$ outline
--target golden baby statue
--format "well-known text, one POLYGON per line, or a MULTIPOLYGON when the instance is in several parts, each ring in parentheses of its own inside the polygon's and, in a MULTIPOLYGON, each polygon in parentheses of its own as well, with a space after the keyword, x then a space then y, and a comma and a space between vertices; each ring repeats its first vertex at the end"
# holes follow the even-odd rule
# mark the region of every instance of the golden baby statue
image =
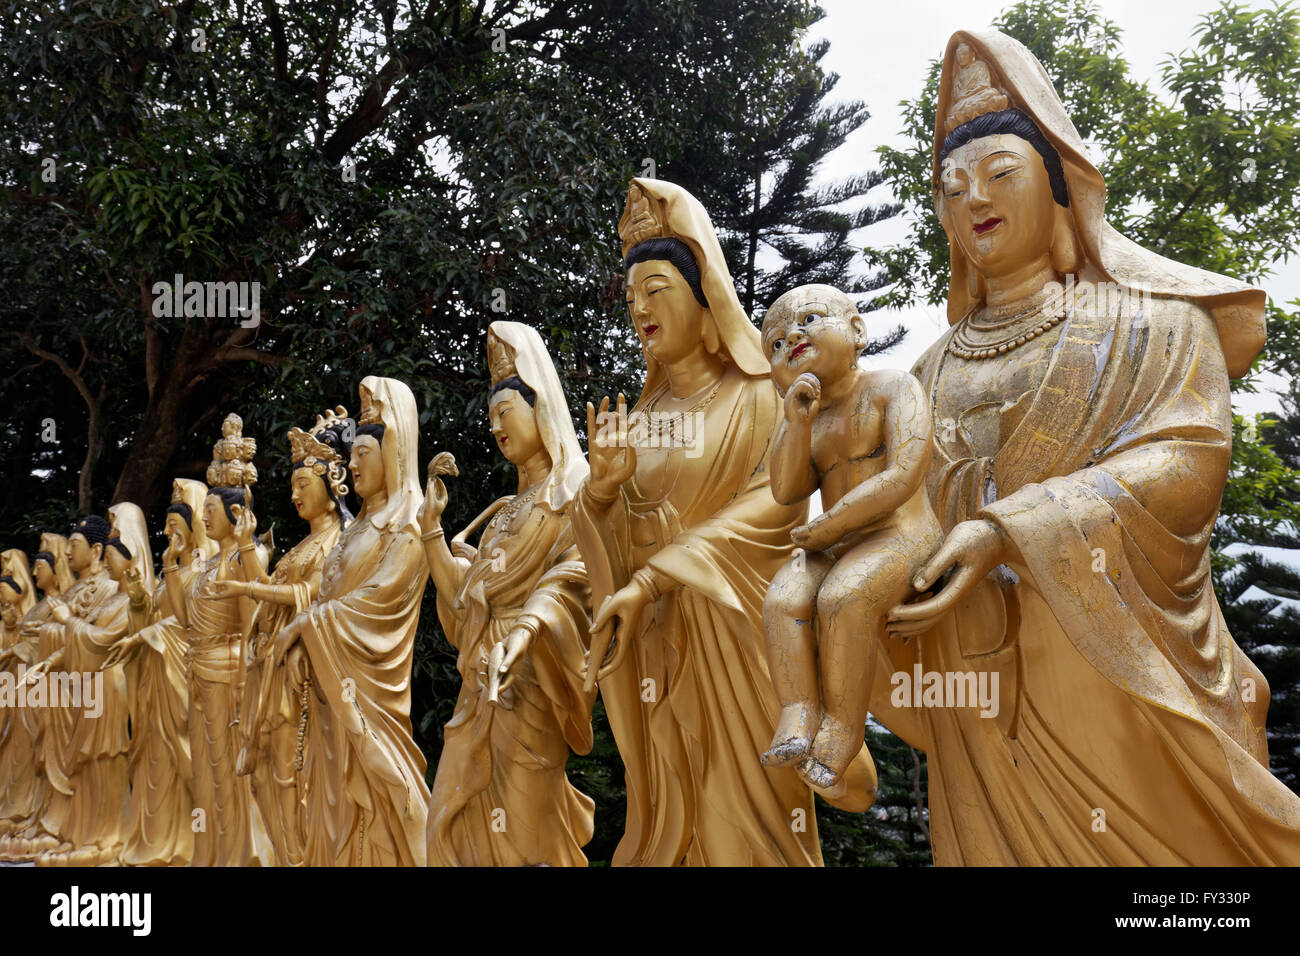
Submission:
MULTIPOLYGON (((767 586, 793 549, 789 534, 806 520, 806 504, 781 505, 769 488, 768 457, 781 411, 757 331, 741 308, 709 216, 693 196, 669 182, 634 179, 619 228, 625 259, 629 313, 646 358, 646 381, 634 412, 651 414, 632 423, 621 395, 611 416, 608 397, 587 412, 591 475, 572 505, 575 535, 590 576, 594 617, 588 679, 600 679, 601 696, 626 770, 627 825, 613 860, 616 865, 820 865, 821 859, 811 790, 792 768, 764 768, 758 757, 770 744, 781 708, 763 650, 762 602, 767 586)), ((855 759, 843 804, 860 810, 871 803, 871 760, 864 750, 855 759)))
POLYGON ((239 605, 249 599, 225 596, 218 588, 218 581, 242 579, 239 561, 257 550, 255 544, 241 544, 234 532, 243 510, 252 508, 251 483, 256 480, 256 469, 250 464, 255 445, 241 435, 242 422, 237 415, 229 415, 223 424, 223 438, 214 444, 214 457, 207 474, 213 485, 203 501, 201 521, 218 550, 187 581, 179 563, 196 557, 196 543, 174 534, 163 556, 163 573, 167 588, 167 599, 180 625, 188 630, 189 736, 192 798, 193 866, 263 865, 273 863, 273 851, 253 799, 249 778, 236 773, 236 761, 242 739, 239 723, 240 686, 244 675, 242 623, 252 612, 239 605))
POLYGON ((892 694, 879 667, 871 712, 928 756, 931 842, 938 865, 1300 864, 1300 800, 1269 773, 1264 727, 1269 691, 1263 677, 1232 641, 1211 585, 1209 542, 1227 476, 1232 438, 1229 376, 1244 374, 1264 341, 1263 293, 1229 279, 1168 261, 1120 236, 1104 219, 1105 186, 1041 66, 1022 45, 1000 33, 955 33, 945 53, 936 121, 933 174, 937 209, 950 243, 949 329, 913 369, 930 396, 937 442, 926 488, 947 537, 914 581, 924 591, 953 571, 939 591, 893 611, 891 631, 917 640, 889 642, 893 666, 903 674, 976 675, 998 691, 992 708, 907 706, 906 694, 892 694))
MULTIPOLYGON (((287 668, 271 680, 266 722, 256 725, 266 658, 275 637, 296 614, 306 609, 319 594, 325 558, 337 543, 342 529, 352 517, 345 503, 350 421, 341 406, 318 417, 310 433, 295 427, 288 432, 293 468, 290 480, 292 504, 309 526, 309 533, 277 562, 274 573, 268 575, 255 550, 246 552, 240 568, 245 580, 219 582, 214 587, 225 596, 249 597, 256 603, 252 618, 243 623, 250 645, 241 720, 246 729, 238 772, 252 774, 253 789, 279 865, 302 865, 306 835, 302 807, 307 720, 311 682, 302 645, 297 645, 288 653, 287 668), (250 734, 259 728, 261 733, 255 740, 250 734)), ((256 521, 247 509, 235 527, 242 547, 252 544, 256 521)))
MULTIPOLYGON (((126 840, 118 859, 125 865, 146 866, 189 865, 194 847, 191 750, 189 735, 189 680, 186 661, 189 644, 189 632, 179 621, 164 581, 159 581, 150 589, 147 579, 140 581, 140 598, 131 600, 132 633, 116 644, 106 659, 105 668, 126 662, 131 698, 131 729, 130 752, 131 793, 126 840)), ((208 491, 204 483, 188 479, 175 479, 164 527, 170 551, 181 558, 177 571, 183 590, 190 587, 195 574, 216 544, 202 535, 202 507, 208 491)))
POLYGON ((798 764, 801 775, 818 790, 837 796, 845 789, 844 771, 862 746, 878 641, 884 639, 887 612, 911 593, 911 579, 942 537, 923 485, 932 454, 932 428, 926 397, 917 379, 905 372, 861 370, 856 361, 866 342, 865 323, 845 293, 826 285, 806 285, 779 296, 766 313, 761 332, 774 383, 784 398, 784 417, 776 435, 772 457, 772 493, 777 501, 793 505, 820 489, 823 514, 790 534, 801 551, 778 572, 763 603, 769 663, 784 710, 763 762, 771 767, 798 764))
POLYGON ((306 609, 295 615, 276 637, 263 666, 257 721, 258 729, 269 719, 276 668, 298 640, 306 650, 313 691, 309 693, 304 765, 306 834, 304 861, 307 865, 424 865, 429 790, 424 780, 426 761, 413 740, 410 718, 410 689, 415 635, 427 571, 416 515, 424 500, 418 481, 418 412, 412 391, 401 381, 371 376, 360 383, 361 410, 351 453, 352 484, 364 504, 325 560, 320 594, 306 609))
MULTIPOLYGON (((19 712, 20 724, 10 725, 10 733, 24 732, 32 749, 31 760, 15 759, 11 766, 16 775, 10 781, 10 794, 26 794, 27 812, 14 822, 8 835, 0 837, 0 861, 13 862, 32 860, 40 853, 60 846, 56 819, 50 815, 52 793, 46 763, 57 759, 57 743, 62 737, 46 732, 52 722, 60 725, 71 718, 63 710, 47 707, 23 707, 19 712), (55 748, 54 752, 47 755, 47 748, 55 748)), ((64 635, 63 628, 44 628, 51 619, 51 603, 69 591, 76 582, 67 558, 68 543, 64 536, 47 532, 41 535, 40 549, 33 558, 32 570, 34 582, 44 595, 19 622, 21 640, 10 649, 26 668, 50 656, 61 647, 64 635)), ((25 747, 28 742, 14 743, 17 738, 11 738, 11 746, 25 747)))
POLYGON ((594 801, 571 786, 564 771, 570 751, 588 753, 593 743, 590 715, 595 695, 584 689, 588 588, 568 518, 569 505, 588 472, 557 374, 538 332, 516 322, 494 322, 488 332, 488 354, 493 386, 489 400, 489 423, 503 455, 518 468, 518 494, 496 500, 447 546, 439 521, 448 497, 436 473, 447 469, 435 457, 420 523, 443 630, 456 649, 463 682, 454 715, 447 725, 433 790, 428 825, 428 865, 586 865, 582 848, 593 835, 594 801), (477 550, 463 542, 467 535, 487 521, 477 550))

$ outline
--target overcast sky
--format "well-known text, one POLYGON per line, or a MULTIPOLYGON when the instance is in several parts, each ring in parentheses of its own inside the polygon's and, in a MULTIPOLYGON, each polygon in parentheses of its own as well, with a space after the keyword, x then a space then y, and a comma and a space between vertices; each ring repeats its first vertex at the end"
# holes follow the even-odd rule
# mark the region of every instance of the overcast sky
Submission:
MULTIPOLYGON (((929 62, 940 57, 953 30, 983 30, 1012 0, 896 0, 819 0, 828 16, 812 28, 811 37, 831 39, 831 48, 823 60, 824 67, 840 75, 836 98, 864 100, 872 116, 823 166, 824 175, 833 179, 875 165, 874 149, 884 144, 903 146, 899 102, 916 96, 922 88, 929 62)), ((1192 47, 1194 30, 1203 15, 1218 6, 1217 0, 1100 0, 1102 14, 1122 27, 1123 50, 1135 76, 1160 92, 1160 64, 1167 55, 1192 47)), ((897 348, 872 362, 881 366, 907 368, 947 325, 942 308, 925 306, 902 311, 876 313, 883 328, 900 322, 909 329, 909 337, 897 348)), ((1262 283, 1266 292, 1280 303, 1300 296, 1300 260, 1293 258, 1289 264, 1277 264, 1275 275, 1262 283)), ((896 245, 906 237, 906 226, 895 219, 864 231, 854 238, 874 246, 896 245)), ((1234 395, 1234 405, 1240 413, 1274 410, 1280 406, 1274 394, 1234 395)), ((1277 378, 1264 382, 1265 387, 1278 387, 1277 378)), ((1251 8, 1264 5, 1247 2, 1240 5, 1251 8)))

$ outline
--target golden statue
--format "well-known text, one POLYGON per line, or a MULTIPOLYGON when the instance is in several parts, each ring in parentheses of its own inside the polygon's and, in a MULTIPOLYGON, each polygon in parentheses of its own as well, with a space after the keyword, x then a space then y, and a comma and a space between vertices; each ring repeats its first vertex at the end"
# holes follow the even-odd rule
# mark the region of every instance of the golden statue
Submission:
MULTIPOLYGON (((758 758, 772 738, 782 708, 769 673, 763 646, 762 603, 768 584, 792 551, 790 532, 806 520, 806 504, 781 505, 772 498, 767 464, 781 407, 756 330, 742 310, 709 217, 696 199, 674 184, 641 178, 632 182, 620 228, 627 273, 627 303, 648 369, 642 394, 630 420, 621 395, 612 414, 608 397, 587 412, 591 475, 572 505, 572 523, 591 581, 594 618, 588 678, 600 681, 601 696, 626 770, 627 823, 614 865, 820 865, 821 859, 811 790, 792 768, 764 768, 758 758)), ((842 805, 862 809, 871 802, 871 759, 863 750, 855 761, 842 805)))
POLYGON ((36 588, 26 554, 20 550, 12 549, 0 553, 0 838, 22 830, 31 824, 38 797, 37 776, 31 771, 36 761, 35 742, 30 725, 13 699, 6 699, 25 669, 22 622, 36 604, 36 588))
POLYGON ((773 497, 791 505, 820 490, 823 513, 790 535, 801 549, 776 575, 763 603, 769 660, 783 715, 762 762, 769 766, 798 765, 800 774, 820 792, 838 796, 845 788, 844 771, 862 748, 878 640, 884 640, 887 613, 911 593, 911 578, 943 539, 923 486, 932 453, 932 431, 927 399, 917 379, 905 372, 861 370, 856 361, 866 342, 865 322, 842 291, 826 285, 804 285, 780 296, 765 314, 761 334, 775 386, 784 398, 784 417, 775 437, 771 464, 773 497))
POLYGON ((305 863, 309 865, 424 865, 429 791, 424 779, 426 761, 413 740, 410 718, 410 687, 415 636, 427 572, 416 516, 423 499, 418 482, 418 415, 414 396, 404 382, 369 376, 359 386, 362 407, 351 452, 352 484, 364 505, 326 558, 319 597, 280 630, 263 664, 257 727, 270 720, 271 689, 278 665, 298 640, 307 652, 312 689, 309 695, 304 767, 305 863))
MULTIPOLYGON (((15 822, 7 836, 0 836, 0 861, 15 862, 32 860, 41 853, 59 847, 70 848, 59 839, 57 821, 50 813, 52 802, 51 774, 57 775, 58 744, 70 734, 71 715, 63 708, 41 706, 19 708, 19 723, 10 725, 10 734, 23 732, 30 741, 33 756, 30 761, 16 758, 10 766, 15 774, 10 783, 11 792, 28 794, 29 810, 22 820, 15 822), (60 730, 47 732, 52 725, 60 730)), ((45 628, 51 617, 51 601, 67 593, 76 581, 68 563, 68 542, 64 536, 47 532, 41 535, 40 549, 33 558, 32 571, 36 586, 43 592, 43 598, 31 608, 19 623, 21 641, 10 648, 22 666, 16 665, 19 674, 62 648, 64 631, 61 627, 45 628)), ((17 737, 10 737, 11 746, 26 747, 26 741, 15 743, 17 737)))
POLYGON ((448 497, 438 473, 456 473, 446 454, 431 461, 425 503, 419 517, 430 575, 437 590, 437 608, 444 631, 456 650, 463 683, 454 713, 445 728, 443 748, 434 783, 428 823, 428 865, 587 865, 582 849, 594 832, 594 801, 571 785, 564 771, 570 751, 587 754, 593 743, 590 715, 595 693, 584 688, 589 589, 566 512, 587 471, 558 376, 538 332, 518 323, 498 321, 488 328, 488 353, 492 384, 488 408, 491 428, 501 452, 518 469, 518 493, 492 503, 447 546, 440 521, 448 497), (487 521, 477 550, 464 543, 467 535, 487 521))
POLYGON ((28 671, 23 679, 29 687, 44 683, 51 711, 45 764, 52 790, 48 817, 63 845, 36 855, 37 866, 95 866, 113 861, 123 842, 128 791, 127 768, 127 709, 125 677, 120 668, 98 673, 110 647, 126 632, 128 597, 118 583, 128 562, 110 544, 111 523, 93 514, 78 524, 68 539, 68 561, 73 572, 79 575, 77 582, 63 597, 49 599, 50 617, 41 630, 63 632, 48 643, 60 646, 28 671))
POLYGON ((217 586, 219 581, 243 579, 239 561, 246 555, 260 560, 255 543, 240 543, 234 531, 243 511, 252 511, 251 484, 257 477, 250 460, 255 449, 254 441, 241 437, 242 420, 230 414, 223 424, 223 437, 214 446, 214 459, 208 470, 209 480, 235 483, 211 487, 203 502, 202 523, 219 550, 186 583, 178 563, 189 558, 195 544, 174 535, 163 555, 163 574, 167 587, 167 599, 180 626, 188 629, 189 729, 194 843, 191 866, 263 865, 273 863, 273 853, 247 777, 236 773, 236 760, 242 740, 239 724, 240 687, 244 675, 242 621, 251 616, 251 609, 240 605, 250 599, 224 596, 217 586))
MULTIPOLYGON (((195 806, 190 785, 192 773, 189 731, 189 681, 186 662, 190 634, 179 621, 164 580, 150 585, 151 566, 130 605, 130 635, 116 644, 103 665, 109 667, 126 662, 131 703, 130 775, 131 783, 127 836, 118 860, 125 865, 148 866, 188 865, 193 855, 194 839, 192 812, 195 806)), ((204 483, 188 479, 175 479, 163 529, 173 554, 196 556, 177 567, 183 590, 189 587, 208 551, 216 546, 203 535, 202 510, 208 489, 204 483)))
MULTIPOLYGON (((295 427, 288 434, 292 455, 291 499, 300 517, 309 523, 309 533, 276 563, 275 573, 268 575, 253 550, 246 551, 240 568, 245 579, 215 583, 216 592, 227 597, 247 597, 256 603, 252 618, 243 624, 250 644, 241 721, 246 729, 238 772, 252 774, 253 789, 279 865, 302 865, 306 838, 302 808, 306 727, 311 687, 304 648, 298 643, 288 654, 286 671, 271 679, 266 723, 256 724, 266 659, 272 640, 295 615, 305 610, 319 596, 324 559, 337 544, 341 530, 352 517, 345 503, 350 426, 344 407, 321 415, 309 433, 295 427), (257 728, 261 733, 255 742, 249 735, 257 728)), ((252 544, 255 522, 251 510, 245 510, 235 528, 242 549, 252 544)))
POLYGON ((900 736, 928 754, 931 837, 936 864, 1133 865, 1300 863, 1300 800, 1269 773, 1264 729, 1269 687, 1229 634, 1211 584, 1209 542, 1228 472, 1232 436, 1229 376, 1243 375, 1264 341, 1264 294, 1233 280, 1169 261, 1120 236, 1104 219, 1105 186, 1042 67, 1020 43, 999 33, 956 33, 944 57, 935 131, 933 176, 937 210, 950 242, 949 329, 913 369, 929 394, 937 438, 926 488, 946 537, 913 582, 923 592, 953 570, 941 590, 891 612, 891 632, 919 639, 887 644, 895 675, 968 675, 996 689, 988 707, 929 706, 890 691, 879 667, 871 711, 900 736))

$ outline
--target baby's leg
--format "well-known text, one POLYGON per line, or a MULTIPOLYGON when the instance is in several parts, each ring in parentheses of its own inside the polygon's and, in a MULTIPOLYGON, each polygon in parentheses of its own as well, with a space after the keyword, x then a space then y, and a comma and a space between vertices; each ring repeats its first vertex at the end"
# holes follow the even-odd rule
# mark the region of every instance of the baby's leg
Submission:
POLYGON ((812 784, 831 791, 863 744, 869 697, 873 683, 877 642, 884 639, 887 613, 911 592, 911 578, 917 565, 915 545, 896 532, 872 536, 843 555, 826 575, 817 598, 819 671, 822 717, 809 760, 799 769, 812 784))
POLYGON ((769 668, 782 711, 770 748, 760 758, 767 766, 787 766, 807 756, 820 719, 817 656, 817 638, 813 619, 819 585, 831 567, 831 559, 818 552, 799 552, 777 572, 765 596, 763 611, 769 668))

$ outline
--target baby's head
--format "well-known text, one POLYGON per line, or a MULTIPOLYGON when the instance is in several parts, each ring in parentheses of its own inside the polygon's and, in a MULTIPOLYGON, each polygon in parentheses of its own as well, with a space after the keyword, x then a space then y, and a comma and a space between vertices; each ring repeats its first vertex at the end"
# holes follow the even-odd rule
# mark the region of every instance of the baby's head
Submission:
POLYGON ((800 374, 813 373, 824 387, 852 371, 866 340, 865 323, 852 300, 843 292, 828 285, 808 284, 783 293, 768 309, 761 328, 762 344, 770 364, 773 383, 782 395, 800 374))

